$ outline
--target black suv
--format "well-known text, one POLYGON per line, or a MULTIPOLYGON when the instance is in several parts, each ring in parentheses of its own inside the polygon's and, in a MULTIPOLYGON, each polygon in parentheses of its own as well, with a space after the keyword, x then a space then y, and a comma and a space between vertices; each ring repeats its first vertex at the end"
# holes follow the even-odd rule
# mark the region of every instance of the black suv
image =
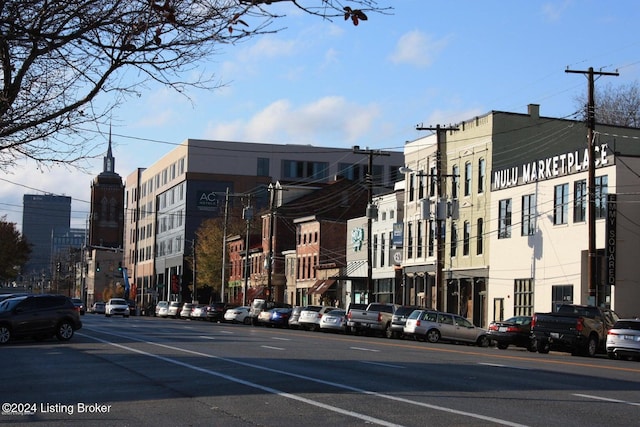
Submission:
POLYGON ((38 340, 42 340, 55 335, 59 340, 64 341, 70 340, 73 336, 75 331, 82 327, 79 311, 70 298, 62 295, 31 295, 27 296, 17 297, 0 302, 0 344, 5 344, 14 338, 25 337, 32 337, 38 340))

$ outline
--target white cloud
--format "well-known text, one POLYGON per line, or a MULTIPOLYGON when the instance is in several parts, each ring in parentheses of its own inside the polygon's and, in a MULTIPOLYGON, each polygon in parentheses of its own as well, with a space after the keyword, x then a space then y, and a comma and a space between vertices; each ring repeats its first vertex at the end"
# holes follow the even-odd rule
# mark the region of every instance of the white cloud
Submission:
POLYGON ((355 142, 371 131, 372 127, 381 116, 380 108, 376 105, 360 105, 347 101, 344 97, 333 96, 322 98, 308 104, 300 106, 293 105, 289 100, 281 99, 274 102, 244 121, 238 120, 231 122, 211 125, 206 133, 208 138, 279 143, 307 143, 317 145, 332 145, 355 142))
POLYGON ((557 3, 546 3, 542 5, 542 11, 544 16, 550 21, 558 21, 566 10, 571 6, 573 0, 566 0, 559 4, 557 3))
POLYGON ((439 52, 446 47, 449 39, 445 38, 436 41, 417 29, 401 36, 396 45, 395 51, 388 57, 394 64, 408 64, 423 68, 431 65, 439 52))

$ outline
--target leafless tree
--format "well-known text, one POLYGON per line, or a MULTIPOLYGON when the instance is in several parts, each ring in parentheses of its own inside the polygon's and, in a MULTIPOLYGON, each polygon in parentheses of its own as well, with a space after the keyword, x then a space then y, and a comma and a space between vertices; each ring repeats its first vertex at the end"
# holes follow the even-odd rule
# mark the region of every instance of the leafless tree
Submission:
MULTIPOLYGON (((611 83, 601 86, 596 85, 594 96, 595 102, 595 113, 596 123, 620 126, 640 128, 640 87, 637 81, 622 85, 615 85, 611 83)), ((586 95, 581 95, 576 98, 576 102, 582 112, 582 118, 586 120, 587 114, 587 99, 586 95)))
POLYGON ((77 138, 84 124, 104 123, 111 112, 129 95, 139 94, 148 82, 158 82, 184 94, 189 87, 212 89, 220 86, 212 76, 201 75, 189 81, 183 77, 195 70, 202 59, 215 54, 221 46, 282 30, 274 25, 286 16, 275 13, 273 3, 287 3, 323 19, 344 19, 355 25, 367 19, 367 12, 390 13, 391 7, 379 7, 376 0, 6 0, 0 3, 0 170, 9 170, 17 159, 30 158, 42 165, 60 164, 73 165, 91 153, 91 142, 77 138))

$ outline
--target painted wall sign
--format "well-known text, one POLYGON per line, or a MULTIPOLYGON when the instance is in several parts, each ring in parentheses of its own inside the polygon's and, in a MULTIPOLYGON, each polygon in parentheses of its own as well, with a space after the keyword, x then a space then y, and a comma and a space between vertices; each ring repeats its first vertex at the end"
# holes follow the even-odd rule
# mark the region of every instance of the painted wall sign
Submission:
POLYGON ((397 247, 402 247, 403 245, 403 232, 404 228, 403 223, 395 223, 393 224, 392 245, 393 245, 397 247))
POLYGON ((363 243, 364 239, 364 229, 362 228, 354 228, 351 233, 351 242, 353 246, 353 250, 357 252, 361 250, 362 248, 363 243))
POLYGON ((617 229, 616 225, 617 219, 617 194, 608 194, 607 197, 606 240, 607 278, 607 284, 613 286, 616 282, 616 243, 617 235, 616 237, 617 229))
MULTIPOLYGON (((534 161, 502 170, 493 171, 492 182, 492 190, 498 190, 548 179, 589 170, 589 151, 587 147, 583 150, 577 150, 534 161)), ((607 165, 609 161, 609 151, 607 143, 594 146, 595 158, 595 168, 607 165)))

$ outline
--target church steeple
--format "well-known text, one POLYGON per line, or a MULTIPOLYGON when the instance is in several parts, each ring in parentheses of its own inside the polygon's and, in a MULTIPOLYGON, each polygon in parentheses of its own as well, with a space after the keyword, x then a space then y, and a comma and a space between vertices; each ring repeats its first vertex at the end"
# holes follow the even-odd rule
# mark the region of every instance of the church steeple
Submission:
POLYGON ((104 164, 104 169, 103 167, 104 172, 111 173, 115 173, 115 160, 112 154, 112 150, 111 143, 112 143, 111 136, 111 127, 110 125, 110 130, 109 137, 107 154, 106 155, 103 162, 104 164))

